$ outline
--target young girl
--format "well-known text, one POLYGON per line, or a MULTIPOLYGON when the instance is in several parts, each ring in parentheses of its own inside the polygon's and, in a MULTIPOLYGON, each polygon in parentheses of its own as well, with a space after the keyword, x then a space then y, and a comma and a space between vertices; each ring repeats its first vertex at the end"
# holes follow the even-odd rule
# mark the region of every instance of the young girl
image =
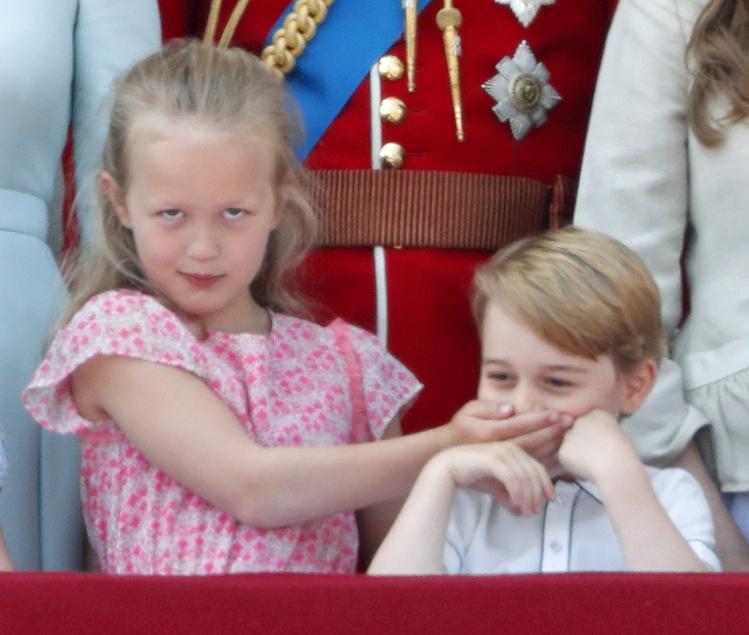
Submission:
MULTIPOLYGON (((352 572, 356 561, 357 534, 352 511, 404 495, 424 461, 443 446, 525 433, 522 440, 540 456, 554 448, 569 418, 551 412, 501 423, 498 405, 472 402, 443 427, 409 437, 374 443, 354 443, 397 434, 397 416, 417 394, 420 385, 406 369, 382 350, 374 336, 340 322, 324 328, 281 312, 295 306, 283 283, 310 240, 314 216, 299 181, 282 86, 259 60, 240 50, 223 51, 197 43, 178 43, 141 62, 121 82, 116 91, 100 181, 101 243, 80 269, 71 318, 59 332, 24 396, 28 409, 44 428, 80 435, 83 446, 82 483, 86 525, 104 571, 124 573, 214 573, 252 571, 352 572)), ((362 515, 365 538, 388 518, 374 507, 362 515)))
POLYGON ((577 418, 572 428, 566 432, 555 461, 538 462, 511 441, 449 448, 429 460, 370 568, 371 573, 423 574, 444 572, 473 574, 611 570, 707 571, 720 568, 715 555, 712 520, 705 497, 696 481, 685 470, 645 468, 618 423, 618 416, 636 411, 653 385, 663 345, 658 291, 652 278, 638 257, 618 242, 593 232, 568 227, 521 241, 502 250, 475 274, 474 309, 481 335, 482 369, 478 389, 480 398, 511 402, 520 413, 559 407, 577 418))

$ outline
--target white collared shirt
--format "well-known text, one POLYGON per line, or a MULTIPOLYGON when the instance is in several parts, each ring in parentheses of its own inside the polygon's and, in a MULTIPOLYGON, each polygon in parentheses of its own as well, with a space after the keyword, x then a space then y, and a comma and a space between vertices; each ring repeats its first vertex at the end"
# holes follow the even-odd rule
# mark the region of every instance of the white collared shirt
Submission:
MULTIPOLYGON (((556 481, 556 500, 546 504, 539 514, 528 517, 516 516, 498 503, 490 495, 468 490, 458 490, 450 517, 443 561, 449 574, 497 574, 574 571, 622 571, 626 569, 619 543, 610 519, 594 485, 588 482, 556 481)), ((714 532, 711 514, 701 488, 690 474, 678 468, 663 469, 645 468, 656 495, 676 527, 697 555, 716 571, 721 568, 714 551, 714 532)))

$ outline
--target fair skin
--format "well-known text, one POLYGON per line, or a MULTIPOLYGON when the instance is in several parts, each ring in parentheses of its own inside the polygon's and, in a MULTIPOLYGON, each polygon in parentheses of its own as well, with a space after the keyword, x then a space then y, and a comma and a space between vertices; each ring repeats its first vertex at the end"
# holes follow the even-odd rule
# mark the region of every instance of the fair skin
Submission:
POLYGON ((1 530, 0 531, 0 571, 11 571, 14 569, 10 555, 1 530))
POLYGON ((576 418, 572 428, 566 432, 555 461, 540 462, 511 442, 469 445, 440 452, 424 467, 392 528, 370 566, 371 574, 444 574, 443 553, 451 507, 457 487, 485 490, 518 515, 538 514, 547 500, 554 500, 553 477, 587 480, 595 484, 617 535, 628 571, 710 571, 684 540, 660 504, 630 440, 618 427, 617 415, 636 411, 653 385, 657 370, 654 360, 646 360, 626 374, 617 371, 610 354, 591 359, 562 351, 543 339, 496 304, 490 303, 484 317, 482 332, 482 368, 478 398, 511 402, 518 413, 526 414, 550 408, 568 412, 576 418))
MULTIPOLYGON (((243 523, 262 528, 296 524, 338 512, 369 507, 362 520, 371 528, 364 534, 375 543, 390 523, 377 521, 382 509, 373 505, 404 495, 422 466, 436 451, 454 445, 517 437, 518 443, 532 454, 555 448, 572 419, 553 410, 506 418, 513 413, 487 401, 470 402, 447 424, 424 433, 372 443, 332 447, 264 447, 255 443, 226 404, 200 378, 172 367, 124 357, 98 356, 79 367, 72 376, 73 397, 80 414, 93 421, 113 420, 148 461, 184 486, 243 523)), ((255 302, 248 290, 265 253, 268 236, 279 221, 278 205, 284 191, 272 182, 273 146, 268 140, 219 130, 200 121, 145 117, 136 123, 130 139, 129 180, 125 190, 107 173, 100 178, 122 224, 132 230, 144 272, 160 299, 204 331, 218 330, 267 334, 271 326, 267 311, 255 302)), ((384 436, 397 436, 399 429, 396 421, 384 436)))

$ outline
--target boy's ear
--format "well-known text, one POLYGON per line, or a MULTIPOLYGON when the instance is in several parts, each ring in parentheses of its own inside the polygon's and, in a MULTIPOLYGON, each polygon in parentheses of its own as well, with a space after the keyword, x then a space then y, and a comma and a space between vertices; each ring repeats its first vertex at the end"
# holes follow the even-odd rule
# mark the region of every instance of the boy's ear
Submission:
POLYGON ((107 197, 122 225, 128 228, 131 228, 129 213, 125 204, 124 195, 121 188, 117 182, 108 171, 102 170, 99 176, 101 188, 107 197))
POLYGON ((658 372, 658 368, 655 360, 647 359, 623 376, 623 388, 624 392, 621 413, 628 416, 638 410, 650 392, 656 380, 658 372))

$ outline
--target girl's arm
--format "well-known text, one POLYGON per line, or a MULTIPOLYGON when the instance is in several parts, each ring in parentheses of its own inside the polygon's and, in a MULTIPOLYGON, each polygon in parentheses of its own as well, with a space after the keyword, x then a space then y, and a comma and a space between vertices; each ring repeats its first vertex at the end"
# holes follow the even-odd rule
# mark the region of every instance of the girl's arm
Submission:
MULTIPOLYGON (((359 536, 359 557, 360 563, 367 567, 393 523, 403 504, 405 496, 401 495, 361 509, 356 513, 359 536)), ((389 424, 382 436, 382 440, 402 437, 402 430, 399 417, 389 424)))
POLYGON ((0 571, 11 571, 14 569, 10 555, 5 542, 2 530, 0 530, 0 571))
MULTIPOLYGON (((150 462, 183 485, 242 522, 258 527, 271 527, 302 522, 341 511, 358 509, 405 494, 425 461, 439 450, 454 445, 504 438, 508 423, 499 420, 500 407, 486 402, 472 402, 458 412, 449 424, 410 436, 371 443, 329 447, 262 447, 251 439, 231 411, 201 379, 182 370, 131 358, 96 356, 78 368, 72 378, 73 399, 81 415, 91 420, 112 419, 150 462)), ((568 422, 556 413, 543 412, 518 417, 512 422, 516 430, 537 430, 526 436, 538 444, 540 439, 557 437, 568 422)))
MULTIPOLYGON (((566 435, 559 452, 561 465, 577 478, 589 480, 595 484, 617 535, 628 571, 704 572, 713 569, 697 555, 690 545, 685 538, 668 515, 657 496, 631 441, 621 429, 613 416, 602 411, 595 411, 578 419, 566 435)), ((704 510, 693 509, 695 518, 690 518, 688 522, 700 524, 700 518, 710 518, 706 502, 702 500, 704 510)))
POLYGON ((520 514, 533 514, 538 512, 543 502, 554 498, 553 486, 544 467, 513 443, 504 442, 452 448, 441 452, 430 460, 421 472, 397 519, 374 558, 368 572, 372 574, 419 575, 445 573, 443 556, 447 535, 448 524, 456 487, 475 487, 492 492, 500 501, 520 514))

